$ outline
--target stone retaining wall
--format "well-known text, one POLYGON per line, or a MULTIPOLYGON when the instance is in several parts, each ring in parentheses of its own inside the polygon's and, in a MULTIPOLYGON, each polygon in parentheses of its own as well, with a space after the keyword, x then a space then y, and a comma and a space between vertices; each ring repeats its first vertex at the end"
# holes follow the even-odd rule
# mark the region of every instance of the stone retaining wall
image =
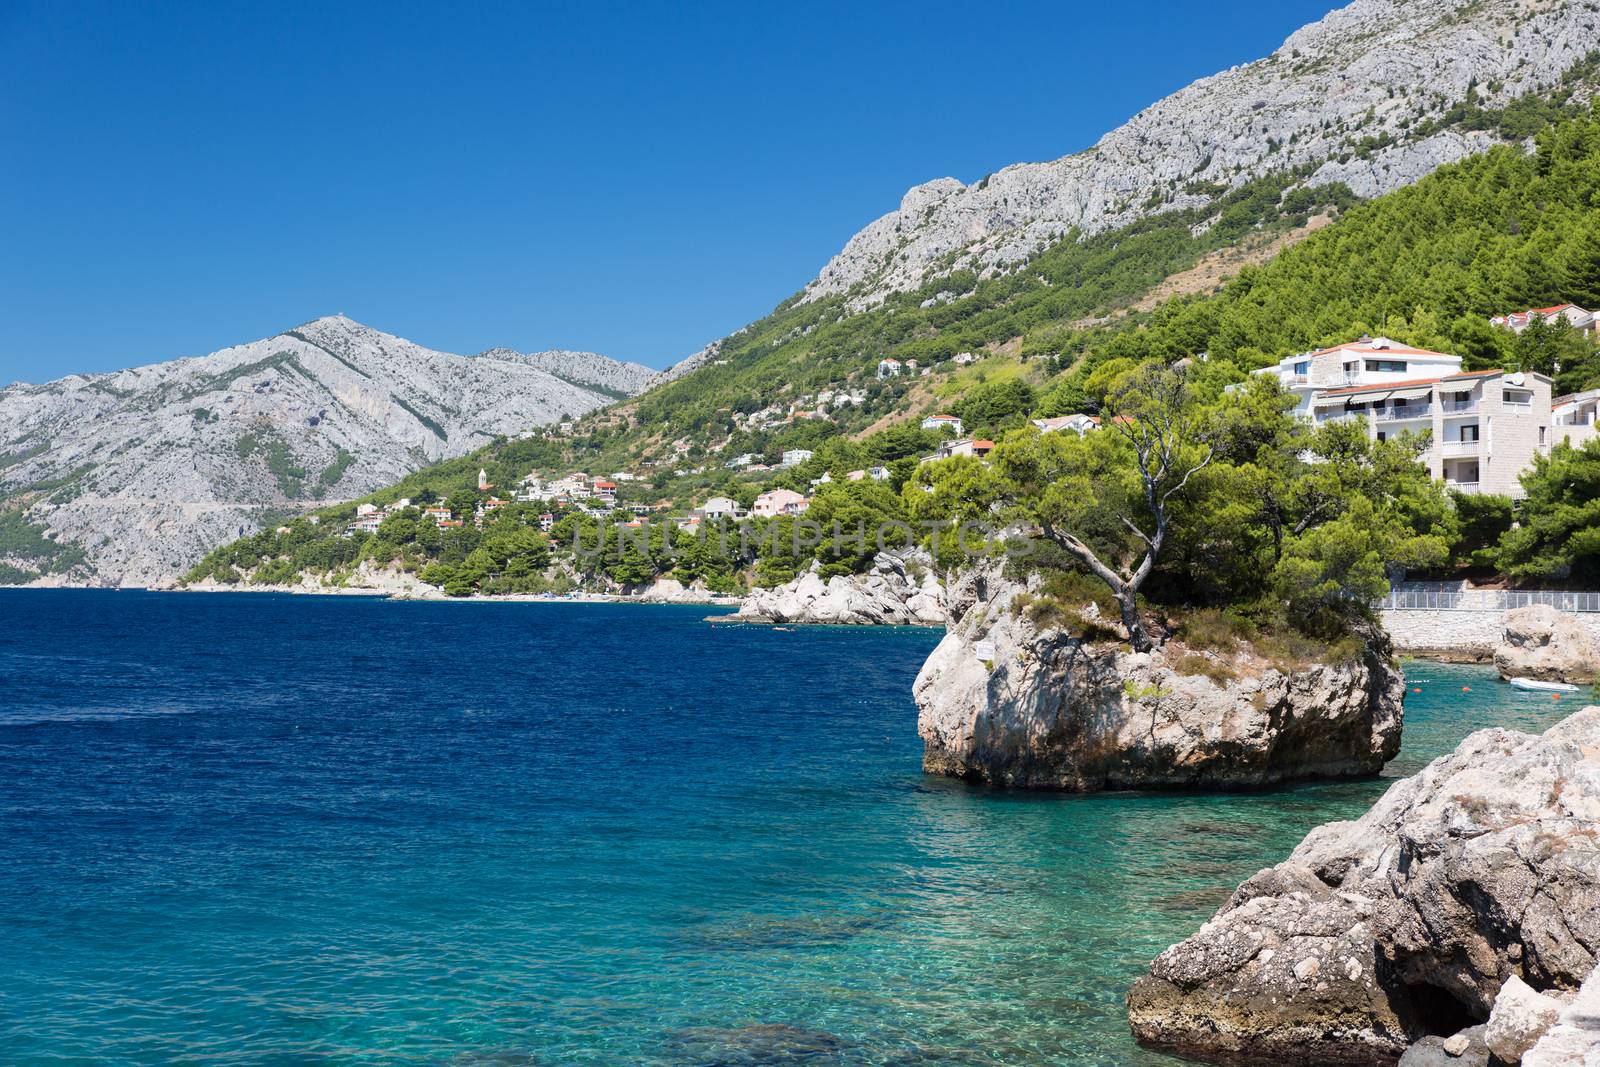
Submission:
MULTIPOLYGON (((1380 621, 1391 636, 1397 652, 1452 652, 1468 655, 1490 657, 1500 642, 1507 611, 1498 609, 1461 608, 1441 610, 1411 609, 1386 609, 1379 612, 1380 621)), ((1571 615, 1600 640, 1600 613, 1576 612, 1571 615)))

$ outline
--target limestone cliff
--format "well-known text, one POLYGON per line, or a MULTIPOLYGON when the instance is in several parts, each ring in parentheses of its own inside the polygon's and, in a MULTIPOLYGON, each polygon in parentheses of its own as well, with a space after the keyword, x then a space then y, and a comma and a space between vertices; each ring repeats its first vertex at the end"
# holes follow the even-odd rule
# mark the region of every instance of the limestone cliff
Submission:
POLYGON ((805 299, 848 293, 851 307, 869 307, 890 292, 914 289, 931 277, 968 267, 986 275, 1013 268, 1071 231, 1091 234, 1131 223, 1156 211, 1206 206, 1217 193, 1263 175, 1305 168, 1309 185, 1338 181, 1367 198, 1416 181, 1438 166, 1486 149, 1493 137, 1438 122, 1470 93, 1487 108, 1553 85, 1597 48, 1596 13, 1586 0, 1358 0, 1297 31, 1268 57, 1201 79, 1145 109, 1087 150, 1048 162, 1014 164, 970 184, 947 176, 907 191, 897 208, 859 231, 805 289, 805 299))
POLYGON ((1005 786, 1083 791, 1160 787, 1221 788, 1253 787, 1293 778, 1374 774, 1399 751, 1403 681, 1381 638, 1347 661, 1299 666, 1266 662, 1245 649, 1227 655, 1190 649, 1172 640, 1148 655, 1128 651, 1109 622, 1095 624, 1090 604, 1088 628, 1101 634, 1077 635, 1061 623, 1039 624, 1027 609, 1028 592, 1020 583, 976 571, 963 577, 950 592, 950 610, 957 620, 924 665, 914 685, 925 770, 1005 786))

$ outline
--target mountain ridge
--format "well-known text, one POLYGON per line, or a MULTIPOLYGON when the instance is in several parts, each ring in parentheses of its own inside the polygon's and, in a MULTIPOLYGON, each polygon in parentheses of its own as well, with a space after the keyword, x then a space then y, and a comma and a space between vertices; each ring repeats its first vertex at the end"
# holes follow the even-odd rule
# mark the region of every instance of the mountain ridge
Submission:
POLYGON ((1213 186, 1232 188, 1264 174, 1315 164, 1306 186, 1341 182, 1364 200, 1410 183, 1438 166, 1487 149, 1495 140, 1480 131, 1439 129, 1429 124, 1471 93, 1489 107, 1553 86, 1600 45, 1600 18, 1590 0, 1516 0, 1496 5, 1479 0, 1357 0, 1294 32, 1270 56, 1199 79, 1144 109, 1085 150, 1045 162, 1011 164, 970 185, 946 176, 910 188, 897 207, 859 230, 802 291, 802 301, 845 294, 855 311, 879 303, 888 292, 912 290, 937 273, 969 268, 990 277, 1072 231, 1090 235, 1166 210, 1204 206, 1213 186))
POLYGON ((429 463, 472 450, 497 437, 578 416, 636 390, 654 371, 589 353, 497 351, 494 357, 456 355, 422 346, 341 316, 324 316, 265 338, 209 353, 96 374, 76 374, 40 384, 15 383, 0 390, 0 512, 20 513, 40 534, 28 541, 37 562, 41 539, 82 549, 70 572, 41 575, 15 547, 0 543, 6 577, 144 585, 170 579, 220 541, 257 528, 274 514, 367 493, 429 463))

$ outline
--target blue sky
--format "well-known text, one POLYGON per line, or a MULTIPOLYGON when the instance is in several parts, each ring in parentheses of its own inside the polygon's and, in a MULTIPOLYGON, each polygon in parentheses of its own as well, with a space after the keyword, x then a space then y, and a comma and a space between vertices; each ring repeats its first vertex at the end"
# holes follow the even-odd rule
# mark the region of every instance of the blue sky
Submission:
POLYGON ((1094 3, 563 4, 272 4, 0 2, 0 383, 110 369, 215 350, 337 311, 442 350, 586 348, 660 367, 759 316, 804 284, 855 230, 896 205, 908 186, 948 174, 968 182, 1012 162, 1053 158, 1084 148, 1132 113, 1198 77, 1265 54, 1333 0, 1094 3))

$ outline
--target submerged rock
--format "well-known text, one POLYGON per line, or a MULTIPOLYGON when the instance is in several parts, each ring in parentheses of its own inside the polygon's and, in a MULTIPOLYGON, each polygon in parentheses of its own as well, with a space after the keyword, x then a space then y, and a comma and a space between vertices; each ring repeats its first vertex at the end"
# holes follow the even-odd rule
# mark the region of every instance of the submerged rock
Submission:
POLYGON ((1591 706, 1538 736, 1494 728, 1473 733, 1454 751, 1392 787, 1362 819, 1319 827, 1306 837, 1287 860, 1250 878, 1199 932, 1162 953, 1128 994, 1129 1016, 1135 1036, 1143 1043, 1209 1059, 1261 1058, 1320 1064, 1392 1064, 1424 1035, 1450 1035, 1486 1019, 1513 975, 1540 993, 1575 989, 1593 971, 1600 948, 1600 709, 1591 706))
POLYGON ((1284 669, 1257 659, 1248 650, 1229 656, 1200 652, 1171 643, 1149 654, 1129 652, 1119 641, 1076 636, 1057 626, 1040 626, 1022 609, 1028 591, 1018 583, 988 574, 968 574, 952 585, 948 599, 959 620, 927 660, 914 684, 926 771, 1004 786, 1074 790, 1163 787, 1219 788, 1254 787, 1292 778, 1374 774, 1399 750, 1404 682, 1380 633, 1350 661, 1284 669))
POLYGON ((1547 605, 1532 605, 1507 612, 1502 641, 1495 654, 1495 665, 1502 678, 1524 677, 1584 684, 1594 682, 1600 673, 1600 641, 1575 617, 1547 605))
POLYGON ((677 1033, 672 1040, 673 1061, 705 1067, 757 1067, 774 1064, 836 1062, 850 1045, 830 1032, 775 1023, 738 1027, 706 1027, 686 1029, 677 1033))
POLYGON ((870 569, 862 575, 836 576, 824 581, 814 564, 812 570, 783 586, 751 592, 737 614, 725 621, 776 623, 858 625, 943 625, 947 619, 942 588, 923 554, 913 554, 909 559, 890 553, 877 554, 870 569))

